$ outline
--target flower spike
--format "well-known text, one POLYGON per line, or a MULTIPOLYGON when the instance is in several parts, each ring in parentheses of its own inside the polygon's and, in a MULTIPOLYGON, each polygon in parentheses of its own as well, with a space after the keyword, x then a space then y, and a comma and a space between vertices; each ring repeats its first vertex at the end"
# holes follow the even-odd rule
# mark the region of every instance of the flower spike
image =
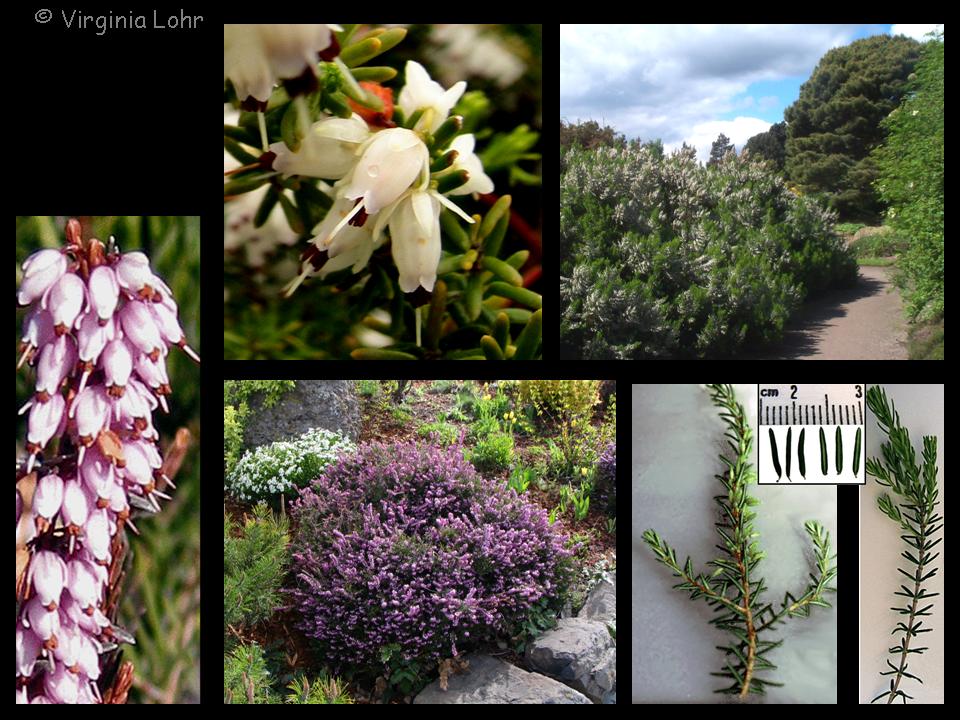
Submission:
POLYGON ((151 412, 158 404, 168 411, 166 395, 172 392, 164 363, 170 346, 178 346, 197 363, 200 359, 186 340, 169 287, 151 271, 148 257, 140 252, 120 253, 112 241, 107 248, 96 239, 83 240, 79 221, 68 221, 66 248, 38 252, 26 260, 17 303, 32 306, 24 324, 18 369, 29 361, 36 369, 35 391, 17 412, 27 414, 26 463, 18 469, 17 510, 18 537, 17 702, 33 704, 92 704, 104 701, 96 683, 107 668, 104 656, 112 639, 131 643, 134 639, 107 618, 115 612, 115 586, 125 547, 119 534, 124 526, 140 534, 130 515, 141 501, 152 513, 160 510, 158 499, 172 499, 154 488, 155 477, 164 477, 151 412), (20 491, 23 476, 37 478, 30 504, 20 491), (39 454, 56 438, 59 455, 40 465, 39 454), (30 530, 22 541, 21 514, 30 530))

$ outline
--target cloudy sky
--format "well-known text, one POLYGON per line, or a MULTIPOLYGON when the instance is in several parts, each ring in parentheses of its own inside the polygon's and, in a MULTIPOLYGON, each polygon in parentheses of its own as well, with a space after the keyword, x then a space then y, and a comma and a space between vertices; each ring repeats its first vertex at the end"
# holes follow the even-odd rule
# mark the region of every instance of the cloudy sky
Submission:
POLYGON ((697 147, 699 159, 706 160, 712 143, 722 131, 735 143, 738 152, 747 139, 783 119, 783 110, 798 98, 800 85, 809 77, 821 57, 831 48, 848 44, 854 40, 879 34, 904 34, 921 40, 935 25, 560 25, 560 118, 572 122, 590 119, 612 126, 629 138, 662 139, 668 151, 680 146, 684 141, 697 147))

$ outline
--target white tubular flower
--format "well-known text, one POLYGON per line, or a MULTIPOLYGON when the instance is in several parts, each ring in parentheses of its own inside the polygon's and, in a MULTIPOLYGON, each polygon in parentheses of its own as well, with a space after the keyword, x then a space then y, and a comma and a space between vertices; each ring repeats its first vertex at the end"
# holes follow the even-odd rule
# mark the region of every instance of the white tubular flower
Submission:
POLYGON ((277 155, 273 163, 273 168, 286 176, 297 175, 328 179, 341 179, 356 165, 356 153, 361 144, 369 138, 370 134, 367 124, 359 115, 353 114, 351 118, 325 118, 315 123, 303 139, 298 152, 291 151, 283 142, 271 144, 269 149, 277 155))
POLYGON ((331 234, 334 228, 352 209, 354 202, 346 198, 339 198, 316 230, 318 236, 312 241, 318 248, 327 250, 330 259, 317 271, 322 278, 330 273, 352 266, 352 272, 357 273, 366 266, 374 249, 382 243, 382 239, 375 242, 371 229, 373 225, 369 217, 362 227, 347 224, 334 238, 331 234))
POLYGON ((426 129, 433 133, 440 126, 466 89, 466 81, 459 81, 447 90, 431 79, 424 67, 415 61, 408 61, 405 68, 405 84, 398 97, 398 104, 409 119, 416 110, 424 109, 424 116, 421 121, 426 129))
POLYGON ((487 194, 492 192, 494 188, 493 182, 485 173, 479 157, 474 153, 475 139, 473 134, 466 134, 456 137, 451 143, 450 148, 457 151, 458 155, 454 163, 454 168, 465 170, 469 175, 468 182, 461 186, 449 192, 450 195, 463 195, 473 193, 487 194))
POLYGON ((328 48, 332 40, 331 28, 340 30, 339 26, 319 25, 229 25, 224 25, 224 80, 231 79, 241 101, 251 97, 260 102, 266 102, 269 98, 273 87, 279 79, 296 77, 317 62, 318 53, 328 48))
MULTIPOLYGON (((354 214, 361 206, 367 214, 372 215, 396 200, 423 173, 429 174, 429 153, 421 138, 410 129, 394 128, 378 132, 372 137, 355 167, 348 183, 342 190, 342 195, 352 200, 362 199, 362 203, 354 209, 354 214)), ((348 222, 352 214, 342 222, 348 222)))
POLYGON ((339 234, 329 250, 329 260, 319 269, 318 273, 322 279, 330 273, 338 271, 352 266, 352 273, 358 273, 367 265, 375 247, 371 232, 362 228, 356 228, 350 227, 339 234))
POLYGON ((233 83, 238 96, 242 100, 251 97, 264 103, 269 99, 275 80, 262 46, 258 25, 232 25, 224 24, 224 81, 230 79, 233 83))
POLYGON ((263 51, 270 63, 273 70, 279 78, 289 78, 296 77, 307 67, 317 63, 318 53, 330 47, 332 37, 331 26, 323 24, 265 24, 259 26, 263 51))
MULTIPOLYGON (((248 266, 261 268, 267 261, 268 257, 279 245, 292 246, 297 242, 299 236, 290 229, 279 203, 275 206, 264 224, 258 228, 253 225, 256 212, 269 189, 267 184, 251 192, 242 194, 224 204, 224 253, 239 251, 245 253, 248 266)), ((224 105, 224 124, 237 125, 239 121, 239 112, 228 105, 224 105)), ((238 167, 237 161, 224 150, 224 173, 238 167)))
POLYGON ((327 252, 329 259, 319 270, 314 266, 315 253, 311 251, 311 256, 303 260, 300 274, 285 287, 285 295, 290 296, 304 280, 318 274, 323 278, 329 273, 353 266, 353 272, 357 273, 365 267, 374 249, 380 242, 374 244, 371 228, 373 224, 368 217, 363 225, 347 224, 347 220, 355 215, 356 201, 341 196, 337 197, 324 219, 313 231, 315 235, 309 242, 319 250, 327 252))
POLYGON ((346 235, 354 230, 363 230, 372 226, 365 223, 361 228, 349 224, 334 236, 334 231, 341 222, 350 215, 356 204, 354 200, 339 195, 335 200, 333 205, 324 218, 314 229, 315 236, 310 242, 319 249, 327 251, 333 254, 339 254, 349 243, 341 241, 341 235, 346 235))
POLYGON ((419 285, 428 291, 433 291, 441 250, 439 217, 440 205, 435 196, 425 190, 415 190, 402 199, 390 217, 389 224, 393 257, 399 272, 399 285, 404 292, 414 292, 419 285))

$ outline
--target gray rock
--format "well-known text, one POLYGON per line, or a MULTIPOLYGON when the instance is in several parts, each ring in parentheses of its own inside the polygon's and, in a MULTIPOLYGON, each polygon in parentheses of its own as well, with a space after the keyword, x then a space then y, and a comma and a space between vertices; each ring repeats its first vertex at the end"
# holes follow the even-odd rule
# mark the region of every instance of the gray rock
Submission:
POLYGON ((249 402, 250 412, 244 434, 244 442, 246 449, 256 447, 280 440, 289 440, 314 427, 339 432, 356 442, 360 427, 360 404, 354 380, 297 380, 295 390, 283 394, 276 404, 268 408, 263 407, 262 398, 259 394, 252 397, 249 402))
POLYGON ((582 694, 559 682, 539 674, 531 673, 489 655, 477 654, 466 657, 470 664, 467 672, 449 677, 447 691, 441 690, 439 679, 427 686, 414 700, 414 704, 464 704, 471 703, 494 704, 590 704, 590 700, 582 694))
POLYGON ((556 628, 541 635, 528 645, 526 655, 529 665, 535 670, 555 678, 586 695, 596 703, 614 703, 616 694, 616 655, 615 644, 605 622, 579 617, 560 620, 556 628))
POLYGON ((616 621, 616 589, 615 576, 613 580, 603 580, 591 591, 578 616, 582 618, 604 621, 616 621))

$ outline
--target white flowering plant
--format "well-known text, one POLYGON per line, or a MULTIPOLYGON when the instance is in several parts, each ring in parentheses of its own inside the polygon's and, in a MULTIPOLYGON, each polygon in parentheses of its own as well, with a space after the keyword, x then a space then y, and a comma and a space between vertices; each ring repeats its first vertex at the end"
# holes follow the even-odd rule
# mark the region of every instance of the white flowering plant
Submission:
POLYGON ((665 156, 659 143, 634 140, 586 148, 576 144, 561 149, 560 208, 560 356, 570 358, 604 359, 725 358, 777 340, 802 301, 828 288, 850 286, 857 279, 857 262, 835 230, 836 216, 811 197, 796 196, 766 163, 733 154, 710 168, 699 164, 694 148, 685 145, 665 156))
MULTIPOLYGON (((541 157, 530 151, 540 137, 525 124, 495 135, 485 123, 492 113, 490 100, 461 79, 444 88, 416 58, 378 67, 365 64, 396 47, 407 36, 407 28, 357 25, 224 25, 224 145, 225 259, 244 251, 253 271, 225 271, 225 356, 232 359, 540 359, 541 352, 540 240, 512 206, 513 196, 495 191, 494 177, 504 176, 504 184, 539 187, 539 174, 521 167, 541 157), (281 292, 258 281, 277 274, 289 278, 281 292), (302 245, 298 268, 283 248, 302 245), (290 303, 294 292, 307 300, 290 303)), ((497 64, 516 73, 517 61, 497 64)), ((488 41, 485 52, 496 57, 488 41)))
POLYGON ((355 451, 355 444, 341 434, 322 429, 311 429, 292 441, 280 441, 248 450, 226 476, 224 490, 237 499, 246 502, 276 499, 281 495, 292 493, 320 475, 328 464, 338 459, 341 454, 355 451))

